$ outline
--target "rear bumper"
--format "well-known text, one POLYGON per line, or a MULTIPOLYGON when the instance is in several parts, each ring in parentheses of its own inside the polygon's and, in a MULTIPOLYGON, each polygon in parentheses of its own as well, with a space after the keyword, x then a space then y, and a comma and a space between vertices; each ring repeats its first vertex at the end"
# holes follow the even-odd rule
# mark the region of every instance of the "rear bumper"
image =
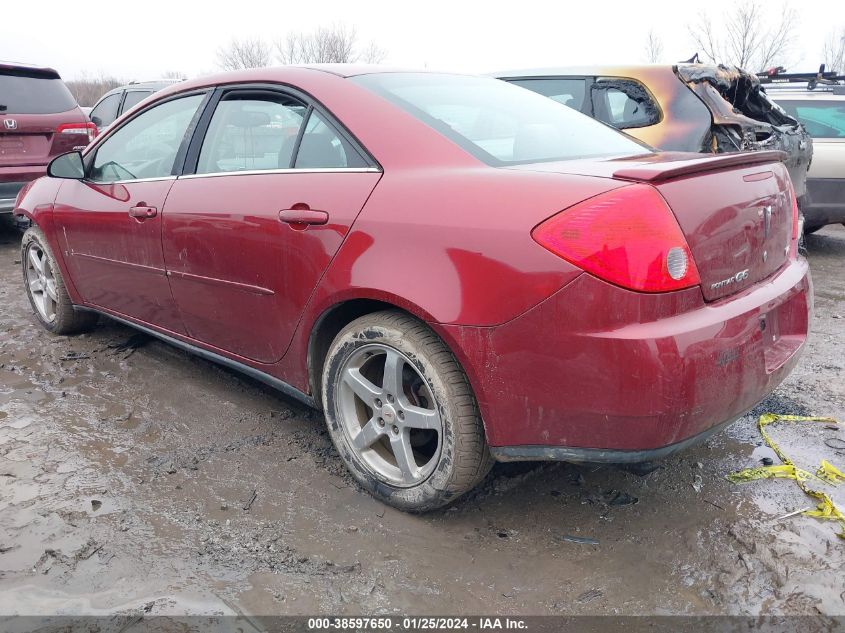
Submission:
POLYGON ((46 166, 24 166, 22 167, 0 167, 0 214, 11 213, 13 210, 18 192, 28 183, 46 174, 46 166))
POLYGON ((845 222, 845 179, 816 179, 807 179, 808 204, 804 206, 803 211, 807 228, 816 228, 830 224, 845 222))
POLYGON ((444 327, 444 335, 462 358, 478 398, 492 451, 499 459, 548 459, 628 462, 655 459, 686 447, 739 417, 775 389, 797 363, 806 340, 812 301, 811 282, 805 259, 792 262, 762 284, 721 301, 705 304, 698 288, 660 295, 649 295, 621 289, 584 274, 549 299, 513 321, 495 328, 444 327))

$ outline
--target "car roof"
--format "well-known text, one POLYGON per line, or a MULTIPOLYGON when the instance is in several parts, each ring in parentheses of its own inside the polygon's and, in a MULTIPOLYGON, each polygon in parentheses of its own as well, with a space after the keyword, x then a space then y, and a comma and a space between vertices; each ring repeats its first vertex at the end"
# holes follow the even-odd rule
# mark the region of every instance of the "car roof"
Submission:
POLYGON ((767 95, 774 101, 796 99, 806 100, 845 101, 845 90, 836 92, 818 88, 812 91, 795 87, 786 88, 784 87, 773 89, 769 86, 766 86, 767 95))
POLYGON ((24 63, 0 60, 0 70, 22 71, 23 74, 47 78, 59 79, 60 77, 57 71, 53 68, 24 63))
POLYGON ((490 75, 500 78, 541 77, 566 76, 570 75, 579 76, 583 75, 588 76, 617 75, 622 73, 633 76, 643 73, 652 73, 656 71, 673 71, 677 65, 667 64, 619 64, 615 65, 587 65, 561 66, 520 69, 490 73, 490 75))

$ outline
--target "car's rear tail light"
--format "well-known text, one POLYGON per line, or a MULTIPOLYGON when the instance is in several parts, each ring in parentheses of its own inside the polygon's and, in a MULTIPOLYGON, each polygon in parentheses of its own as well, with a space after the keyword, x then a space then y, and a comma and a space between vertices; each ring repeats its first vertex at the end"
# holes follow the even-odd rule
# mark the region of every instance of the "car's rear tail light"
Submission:
POLYGON ((98 127, 92 122, 87 122, 85 123, 79 123, 63 124, 58 126, 55 133, 62 134, 74 134, 87 135, 89 143, 98 135, 98 127))
POLYGON ((543 222, 532 230, 532 236, 538 243, 557 255, 597 277, 626 288, 646 292, 666 292, 695 286, 700 283, 699 274, 685 238, 671 210, 658 191, 649 185, 633 184, 592 198, 567 209, 543 222))

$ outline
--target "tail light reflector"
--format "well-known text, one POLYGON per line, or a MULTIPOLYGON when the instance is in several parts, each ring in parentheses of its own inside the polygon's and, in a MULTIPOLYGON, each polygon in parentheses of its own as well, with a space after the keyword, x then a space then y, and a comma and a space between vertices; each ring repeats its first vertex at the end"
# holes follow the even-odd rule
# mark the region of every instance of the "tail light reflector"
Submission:
POLYGON ((87 135, 89 143, 98 135, 98 127, 92 122, 87 122, 85 123, 79 123, 63 124, 58 126, 55 133, 62 134, 72 134, 87 135))
POLYGON ((532 236, 539 244, 567 261, 600 278, 626 288, 643 292, 668 292, 700 285, 700 277, 686 240, 670 208, 657 190, 648 185, 633 184, 592 198, 567 209, 543 222, 532 230, 532 236))

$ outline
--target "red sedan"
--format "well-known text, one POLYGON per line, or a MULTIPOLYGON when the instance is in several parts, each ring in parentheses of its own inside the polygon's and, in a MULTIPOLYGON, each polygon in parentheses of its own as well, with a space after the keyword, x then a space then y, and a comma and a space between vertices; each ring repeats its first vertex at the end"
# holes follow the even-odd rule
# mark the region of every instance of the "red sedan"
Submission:
POLYGON ((323 411, 339 454, 359 482, 375 496, 401 509, 420 511, 444 505, 479 483, 495 460, 641 461, 661 457, 702 439, 747 411, 776 387, 794 367, 806 340, 812 293, 807 263, 796 251, 800 230, 794 195, 780 153, 764 152, 718 156, 660 153, 547 98, 495 79, 343 67, 287 68, 231 73, 175 85, 140 103, 83 152, 64 155, 19 195, 15 209, 34 223, 23 238, 22 266, 28 295, 40 324, 55 334, 78 333, 104 314, 220 363, 240 369, 323 411))

